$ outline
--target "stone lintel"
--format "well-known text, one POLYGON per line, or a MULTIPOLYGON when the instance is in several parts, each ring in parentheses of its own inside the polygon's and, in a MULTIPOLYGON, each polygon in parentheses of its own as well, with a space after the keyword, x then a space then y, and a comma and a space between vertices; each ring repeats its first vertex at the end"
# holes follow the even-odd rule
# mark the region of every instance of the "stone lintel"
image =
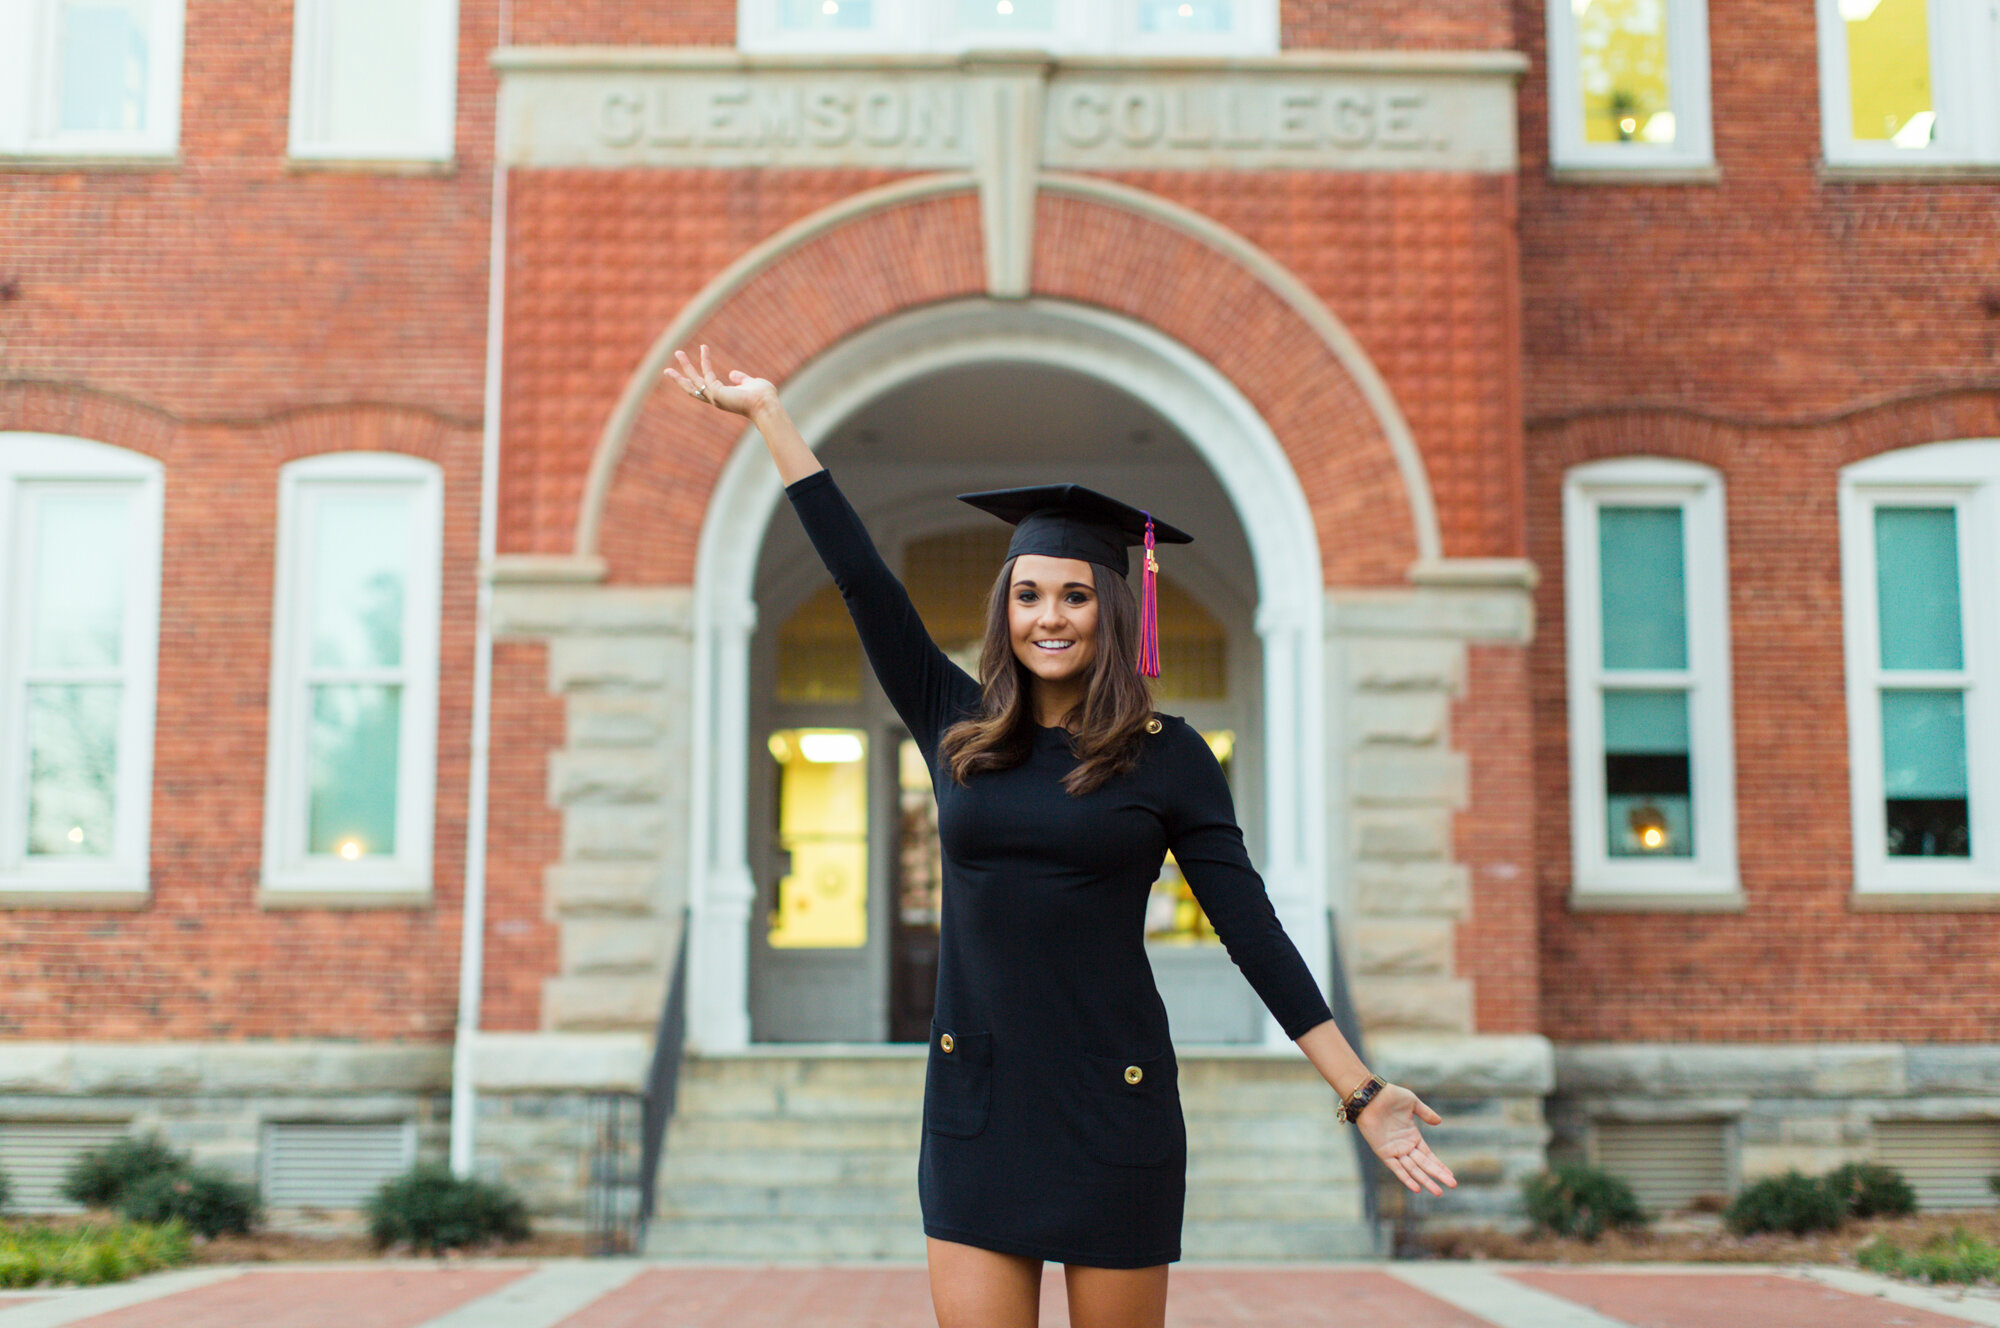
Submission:
POLYGON ((1366 1036, 1371 1068, 1391 1081, 1407 1085, 1419 1092, 1468 1097, 1496 1095, 1546 1096, 1555 1086, 1556 1078, 1552 1044, 1539 1034, 1476 1034, 1449 1036, 1371 1032, 1366 1036))
POLYGON ((645 634, 687 637, 692 631, 692 588, 684 586, 650 587, 618 586, 610 587, 576 583, 499 583, 493 589, 493 622, 495 634, 500 637, 645 634))
POLYGON ((643 1088, 652 1053, 651 1031, 646 1032, 584 1033, 480 1033, 472 1047, 471 1062, 478 1091, 497 1094, 600 1090, 637 1092, 643 1088))

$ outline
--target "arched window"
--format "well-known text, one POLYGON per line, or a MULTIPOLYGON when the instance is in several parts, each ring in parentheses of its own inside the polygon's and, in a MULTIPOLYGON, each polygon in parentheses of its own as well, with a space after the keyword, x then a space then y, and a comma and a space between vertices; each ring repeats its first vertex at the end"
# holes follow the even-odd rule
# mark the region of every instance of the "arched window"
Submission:
POLYGON ((1574 467, 1565 479, 1564 524, 1574 906, 1622 908, 1740 908, 1735 835, 1727 571, 1721 475, 1706 466, 1660 458, 1617 458, 1574 467))
POLYGON ((0 899, 23 903, 134 904, 146 898, 160 584, 163 466, 150 458, 101 443, 31 433, 0 433, 0 741, 0 899))
POLYGON ((2000 709, 1991 694, 2000 687, 2000 439, 1937 443, 1904 449, 1845 467, 1839 479, 1856 897, 1877 906, 1940 906, 1956 898, 2000 892, 2000 709))
POLYGON ((442 471, 432 462, 392 453, 342 453, 294 461, 281 471, 267 771, 263 895, 265 903, 312 905, 425 902, 431 889, 436 752, 442 511, 442 471))

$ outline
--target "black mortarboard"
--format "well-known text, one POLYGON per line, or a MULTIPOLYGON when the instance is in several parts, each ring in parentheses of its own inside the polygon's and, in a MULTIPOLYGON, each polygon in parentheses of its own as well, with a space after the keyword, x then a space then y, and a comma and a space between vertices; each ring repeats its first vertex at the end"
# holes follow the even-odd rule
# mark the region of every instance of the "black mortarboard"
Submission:
POLYGON ((1052 484, 960 494, 959 499, 1017 526, 1006 557, 1033 554, 1079 559, 1105 565, 1122 575, 1129 573, 1127 546, 1145 544, 1150 521, 1154 541, 1161 543, 1191 543, 1193 537, 1133 506, 1078 484, 1052 484))
POLYGON ((1030 554, 1079 559, 1102 565, 1122 576, 1129 572, 1128 545, 1142 544, 1146 551, 1142 582, 1139 672, 1156 678, 1159 672, 1157 613, 1157 562, 1153 550, 1156 543, 1192 543, 1192 536, 1126 503, 1077 484, 1052 484, 960 494, 959 498, 1016 526, 1006 557, 1030 554))

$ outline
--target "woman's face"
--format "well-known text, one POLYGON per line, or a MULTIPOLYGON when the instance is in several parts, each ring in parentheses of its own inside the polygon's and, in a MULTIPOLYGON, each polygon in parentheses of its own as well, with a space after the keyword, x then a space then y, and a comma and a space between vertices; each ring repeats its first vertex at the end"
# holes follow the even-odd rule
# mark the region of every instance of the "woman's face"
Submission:
POLYGON ((1059 684, 1079 683, 1088 678, 1095 654, 1099 607, 1093 565, 1082 560, 1025 554, 1016 559, 1009 588, 1009 630, 1014 654, 1038 680, 1059 684))

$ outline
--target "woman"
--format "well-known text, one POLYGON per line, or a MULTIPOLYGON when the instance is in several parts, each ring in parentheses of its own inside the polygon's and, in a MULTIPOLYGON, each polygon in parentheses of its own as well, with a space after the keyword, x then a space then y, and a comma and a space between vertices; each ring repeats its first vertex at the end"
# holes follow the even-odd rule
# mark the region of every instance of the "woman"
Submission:
POLYGON ((703 345, 699 370, 682 351, 666 374, 693 397, 752 420, 766 442, 793 506, 843 594, 877 678, 928 762, 937 796, 944 883, 937 1000, 928 1056, 919 1178, 933 1300, 941 1328, 1034 1328, 1043 1261, 1063 1262, 1074 1328, 1161 1328, 1169 1264, 1179 1258, 1186 1155, 1175 1058, 1142 941, 1145 898, 1169 848, 1232 958, 1391 1171, 1412 1191, 1457 1183, 1417 1128, 1441 1118, 1406 1089, 1373 1079, 1343 1037, 1248 860, 1219 765, 1200 735, 1178 718, 1153 713, 1143 673, 1157 674, 1152 545, 1190 539, 1157 519, 1075 485, 964 496, 1017 527, 990 603, 977 683, 936 647, 855 515, 783 410, 772 383, 735 370, 719 381, 703 345), (1128 544, 1145 546, 1144 612, 1124 578, 1128 544))

